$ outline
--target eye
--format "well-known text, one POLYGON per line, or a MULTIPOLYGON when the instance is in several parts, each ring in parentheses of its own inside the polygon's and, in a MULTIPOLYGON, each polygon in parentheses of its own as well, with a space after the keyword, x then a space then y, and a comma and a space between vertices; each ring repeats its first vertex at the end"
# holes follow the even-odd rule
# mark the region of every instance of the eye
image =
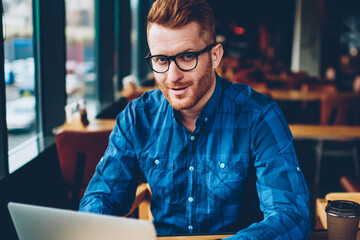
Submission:
POLYGON ((192 53, 184 53, 182 54, 181 54, 177 56, 177 60, 183 61, 184 62, 189 62, 194 60, 195 59, 195 55, 192 53))
POLYGON ((153 59, 152 60, 153 64, 161 64, 159 65, 167 64, 167 58, 163 56, 155 56, 151 58, 153 59))

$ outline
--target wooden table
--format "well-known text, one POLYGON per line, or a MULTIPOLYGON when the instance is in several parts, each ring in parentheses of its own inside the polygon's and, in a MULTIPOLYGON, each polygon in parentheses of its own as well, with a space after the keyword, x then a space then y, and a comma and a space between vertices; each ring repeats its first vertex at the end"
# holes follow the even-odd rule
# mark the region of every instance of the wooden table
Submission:
POLYGON ((290 101, 320 101, 322 97, 327 95, 329 93, 322 91, 309 91, 289 90, 270 90, 266 93, 271 96, 271 98, 275 100, 290 101))
POLYGON ((338 92, 336 93, 324 91, 318 91, 314 90, 308 91, 303 91, 291 89, 270 89, 265 93, 271 96, 274 100, 295 101, 319 101, 323 98, 329 95, 333 95, 340 96, 344 97, 359 96, 359 93, 347 92, 338 92))
MULTIPOLYGON (((296 124, 289 124, 289 127, 295 139, 342 139, 346 138, 351 139, 356 138, 360 138, 360 126, 340 126, 318 125, 296 124)), ((88 126, 84 127, 79 121, 75 120, 71 123, 65 123, 61 126, 55 129, 55 131, 67 130, 80 131, 88 131, 107 130, 111 130, 115 125, 116 119, 92 119, 88 126)))
POLYGON ((308 139, 323 140, 328 139, 326 140, 337 139, 351 139, 360 138, 360 126, 352 126, 318 125, 293 124, 289 124, 289 127, 295 139, 308 139))
POLYGON ((66 130, 67 131, 104 131, 111 130, 114 128, 116 121, 115 119, 93 119, 89 121, 89 125, 87 126, 83 126, 80 121, 80 119, 74 118, 73 118, 70 124, 66 122, 63 125, 59 127, 54 129, 54 133, 56 134, 57 132, 66 130))
MULTIPOLYGON (((325 210, 328 200, 346 200, 353 201, 359 203, 360 203, 360 193, 350 192, 332 192, 334 193, 329 193, 324 197, 326 198, 320 198, 316 199, 316 212, 315 225, 315 229, 327 229, 327 218, 325 210)), ((360 228, 360 223, 359 226, 360 228)))
MULTIPOLYGON (((331 125, 333 126, 327 125, 310 125, 294 124, 290 124, 289 127, 293 135, 294 139, 301 139, 317 140, 316 153, 315 175, 314 182, 318 186, 320 179, 320 171, 322 155, 323 143, 324 140, 351 140, 351 141, 360 139, 360 126, 345 126, 331 125)), ((356 158, 354 158, 355 173, 358 177, 358 171, 356 158)), ((358 144, 356 141, 354 144, 358 144)))
POLYGON ((321 116, 320 112, 321 100, 324 95, 325 97, 327 93, 316 91, 302 91, 296 90, 274 89, 270 89, 266 94, 270 96, 277 103, 281 109, 286 119, 291 123, 318 123, 321 116))
MULTIPOLYGON (((156 239, 161 240, 211 240, 224 239, 224 238, 232 236, 233 235, 202 235, 200 236, 185 236, 165 237, 159 237, 156 239)), ((313 231, 309 239, 312 240, 326 240, 328 239, 327 232, 326 230, 320 230, 316 231, 313 231)), ((358 233, 357 238, 357 240, 360 240, 360 233, 358 233)))
POLYGON ((223 239, 227 237, 234 236, 232 235, 194 235, 192 236, 182 236, 164 237, 160 237, 156 238, 159 240, 212 240, 223 239))

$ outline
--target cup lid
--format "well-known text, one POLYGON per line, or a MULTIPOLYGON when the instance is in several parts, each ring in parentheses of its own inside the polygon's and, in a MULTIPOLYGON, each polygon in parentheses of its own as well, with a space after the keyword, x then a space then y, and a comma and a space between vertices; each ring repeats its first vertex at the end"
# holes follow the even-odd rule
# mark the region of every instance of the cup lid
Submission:
POLYGON ((352 201, 344 200, 335 200, 333 201, 329 200, 325 210, 328 214, 341 217, 355 217, 360 216, 360 204, 357 203, 352 201))

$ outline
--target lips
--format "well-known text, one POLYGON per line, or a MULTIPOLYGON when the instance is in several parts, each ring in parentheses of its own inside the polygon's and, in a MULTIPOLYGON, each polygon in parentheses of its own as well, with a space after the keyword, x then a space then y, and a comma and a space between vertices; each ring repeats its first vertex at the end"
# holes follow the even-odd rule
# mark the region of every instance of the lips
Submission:
POLYGON ((187 92, 188 86, 184 86, 186 87, 182 87, 170 88, 170 92, 171 92, 175 95, 179 96, 185 94, 186 90, 187 92))
POLYGON ((182 90, 187 88, 188 87, 183 87, 181 88, 171 88, 172 90, 177 91, 182 90))

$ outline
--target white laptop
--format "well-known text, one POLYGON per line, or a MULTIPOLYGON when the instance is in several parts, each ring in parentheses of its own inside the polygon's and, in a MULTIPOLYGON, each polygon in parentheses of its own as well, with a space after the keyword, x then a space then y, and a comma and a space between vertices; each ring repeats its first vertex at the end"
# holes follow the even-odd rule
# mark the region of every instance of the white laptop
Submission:
POLYGON ((153 224, 147 221, 127 218, 110 216, 66 210, 22 204, 10 202, 8 206, 19 240, 156 240, 156 233, 153 224))

